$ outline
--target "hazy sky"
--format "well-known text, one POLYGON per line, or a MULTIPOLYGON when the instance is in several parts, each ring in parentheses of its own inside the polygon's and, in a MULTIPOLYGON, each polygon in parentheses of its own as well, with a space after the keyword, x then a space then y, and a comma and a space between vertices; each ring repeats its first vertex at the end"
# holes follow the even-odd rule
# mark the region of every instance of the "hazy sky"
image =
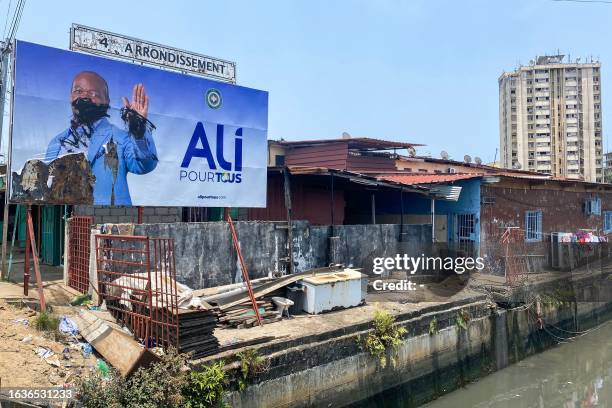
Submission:
MULTIPOLYGON (((576 57, 598 56, 602 63, 603 127, 607 145, 606 128, 612 125, 612 112, 606 101, 612 89, 612 80, 608 75, 608 61, 612 66, 612 4, 563 2, 548 0, 421 0, 340 1, 336 0, 220 1, 62 1, 28 0, 17 38, 60 48, 68 48, 70 23, 75 22, 237 62, 238 83, 270 92, 269 139, 338 138, 344 130, 353 135, 408 141, 426 144, 418 153, 438 156, 441 150, 447 150, 453 158, 461 159, 465 153, 491 161, 498 146, 498 75, 541 54, 559 52, 576 57)), ((0 19, 4 20, 9 1, 0 0, 0 19)))

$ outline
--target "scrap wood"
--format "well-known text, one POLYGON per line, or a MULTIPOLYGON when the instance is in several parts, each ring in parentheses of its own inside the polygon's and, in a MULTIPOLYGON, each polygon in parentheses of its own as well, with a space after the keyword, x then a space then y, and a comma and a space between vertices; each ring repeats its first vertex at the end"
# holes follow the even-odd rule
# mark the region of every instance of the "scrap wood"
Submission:
POLYGON ((113 327, 105 321, 87 310, 80 310, 79 315, 74 317, 79 327, 80 333, 105 360, 118 370, 123 376, 127 376, 140 367, 146 367, 160 358, 148 350, 143 348, 130 336, 119 329, 113 327))
MULTIPOLYGON (((265 283, 253 289, 254 298, 260 298, 274 291, 289 285, 307 276, 336 272, 344 267, 339 266, 330 266, 332 267, 319 268, 306 271, 285 276, 274 281, 265 283)), ((240 293, 227 298, 219 299, 216 301, 221 310, 225 310, 249 300, 249 297, 247 293, 240 293)))

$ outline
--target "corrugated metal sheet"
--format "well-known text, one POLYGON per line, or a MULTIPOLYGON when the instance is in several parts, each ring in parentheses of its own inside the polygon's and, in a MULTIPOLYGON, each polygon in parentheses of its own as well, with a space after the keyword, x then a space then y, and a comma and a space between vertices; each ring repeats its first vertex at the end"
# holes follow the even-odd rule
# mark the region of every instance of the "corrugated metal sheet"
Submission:
MULTIPOLYGON (((315 225, 331 225, 331 191, 323 186, 312 185, 299 177, 291 177, 291 198, 293 213, 291 217, 295 220, 306 220, 315 225)), ((286 221, 287 216, 284 198, 284 182, 282 174, 268 174, 267 191, 267 208, 249 208, 248 213, 248 220, 274 221, 286 221)), ((345 198, 343 189, 336 189, 334 193, 334 224, 344 224, 345 198)))
POLYGON ((350 155, 349 154, 347 164, 347 170, 359 172, 372 172, 374 171, 381 172, 396 171, 395 159, 390 157, 363 155, 358 156, 350 155))
POLYGON ((285 163, 289 166, 298 166, 321 167, 336 169, 347 169, 348 148, 346 143, 330 143, 323 145, 313 146, 293 148, 286 151, 285 156, 285 163))
POLYGON ((428 184, 444 183, 473 178, 478 178, 484 176, 481 174, 412 174, 399 174, 387 174, 379 175, 377 179, 395 182, 407 185, 428 184))
POLYGON ((420 144, 415 143, 393 141, 364 137, 352 137, 345 139, 325 139, 311 140, 289 141, 278 141, 278 144, 289 147, 298 147, 320 145, 327 145, 335 143, 342 143, 346 145, 351 149, 364 149, 385 150, 397 148, 406 148, 424 145, 420 144))

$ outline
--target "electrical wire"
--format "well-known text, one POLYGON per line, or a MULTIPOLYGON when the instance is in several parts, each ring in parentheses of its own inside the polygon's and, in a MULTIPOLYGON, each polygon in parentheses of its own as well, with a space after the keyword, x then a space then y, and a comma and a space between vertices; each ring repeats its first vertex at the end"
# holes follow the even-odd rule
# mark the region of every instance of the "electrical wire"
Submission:
POLYGON ((19 0, 14 14, 7 41, 8 43, 12 43, 15 38, 21 19, 22 15, 25 5, 25 0, 19 0))
POLYGON ((9 0, 9 2, 6 15, 4 27, 2 38, 6 38, 6 34, 7 28, 9 24, 9 16, 12 4, 12 0, 9 0))

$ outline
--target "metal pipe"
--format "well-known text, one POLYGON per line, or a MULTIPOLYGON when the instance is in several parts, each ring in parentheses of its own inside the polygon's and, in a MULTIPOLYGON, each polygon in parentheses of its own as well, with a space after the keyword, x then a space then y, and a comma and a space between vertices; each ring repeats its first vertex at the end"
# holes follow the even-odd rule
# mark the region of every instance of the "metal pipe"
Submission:
MULTIPOLYGON (((1 276, 8 277, 8 273, 6 261, 6 255, 8 236, 9 197, 12 175, 11 171, 12 129, 12 118, 13 114, 12 110, 14 98, 14 71, 12 84, 13 90, 11 94, 11 117, 8 130, 8 144, 6 166, 4 203, 2 236, 1 263, 1 276)), ((10 51, 9 50, 10 44, 2 43, 2 77, 0 107, 0 147, 4 136, 3 131, 4 108, 6 100, 8 76, 9 60, 10 51)))
POLYGON ((432 242, 434 243, 436 242, 435 233, 435 199, 432 198, 431 201, 431 211, 432 231, 432 242))
POLYGON ((376 224, 376 220, 375 211, 376 211, 375 204, 375 193, 372 193, 371 196, 371 202, 372 220, 372 224, 376 224))
POLYGON ((334 173, 331 173, 331 236, 335 236, 335 230, 334 226, 335 222, 334 217, 334 173))
POLYGON ((31 217, 30 210, 30 205, 27 205, 26 216, 26 240, 25 247, 24 270, 24 274, 23 278, 24 288, 24 296, 28 296, 29 281, 30 275, 30 248, 31 242, 30 231, 28 225, 28 218, 31 217))
POLYGON ((403 194, 403 190, 400 190, 400 234, 400 238, 401 238, 404 232, 404 211, 403 194))
POLYGON ((292 216, 292 209, 291 192, 289 172, 285 166, 284 172, 284 194, 285 204, 287 215, 288 238, 288 242, 287 246, 289 258, 288 273, 290 274, 294 272, 293 245, 293 239, 292 216))

